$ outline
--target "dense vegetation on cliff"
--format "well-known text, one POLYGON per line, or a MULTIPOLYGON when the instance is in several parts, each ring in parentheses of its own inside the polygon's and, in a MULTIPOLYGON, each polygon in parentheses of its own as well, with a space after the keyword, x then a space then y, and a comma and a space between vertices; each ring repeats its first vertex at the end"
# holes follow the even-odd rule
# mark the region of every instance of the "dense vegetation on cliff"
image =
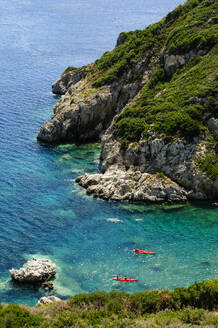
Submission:
MULTIPOLYGON (((133 185, 125 179, 123 188, 119 189, 123 182, 121 177, 125 171, 133 177, 135 171, 152 174, 163 172, 177 190, 184 192, 184 199, 207 199, 216 200, 218 196, 218 115, 217 107, 218 99, 217 87, 218 37, 218 11, 217 0, 187 0, 184 4, 180 5, 159 22, 143 29, 120 34, 115 48, 105 53, 101 58, 86 66, 78 68, 69 67, 52 86, 53 92, 62 96, 56 105, 50 122, 46 122, 39 131, 38 139, 43 142, 85 142, 101 139, 101 168, 102 174, 119 166, 120 170, 119 185, 114 171, 114 182, 110 189, 103 176, 92 175, 95 182, 81 184, 90 193, 105 199, 137 201, 170 201, 165 192, 168 188, 161 184, 152 189, 148 180, 138 186, 134 184, 134 196, 132 192, 133 185), (162 194, 156 194, 159 189, 165 190, 162 194)), ((174 196, 172 190, 169 194, 174 196)))
POLYGON ((216 312, 209 312, 216 309, 218 304, 218 280, 210 280, 212 281, 198 282, 186 288, 182 287, 175 288, 173 291, 166 290, 160 291, 156 290, 152 291, 147 291, 130 294, 113 291, 109 293, 103 292, 97 292, 90 294, 79 294, 65 301, 48 305, 39 306, 32 308, 16 305, 0 306, 0 328, 31 328, 35 327, 44 328, 64 328, 79 327, 83 328, 94 327, 137 327, 196 327, 215 327, 218 323, 218 318, 216 312))
MULTIPOLYGON (((206 132, 207 121, 211 117, 218 118, 217 97, 217 73, 218 49, 217 2, 212 0, 190 0, 179 6, 158 23, 150 26, 143 31, 136 31, 122 34, 124 42, 111 52, 106 54, 96 63, 101 73, 104 68, 107 72, 95 82, 94 86, 99 86, 117 79, 127 67, 131 70, 143 56, 144 52, 151 51, 151 56, 159 55, 161 51, 169 55, 183 55, 193 51, 193 57, 183 66, 176 70, 175 74, 167 74, 162 64, 157 62, 158 64, 153 73, 149 82, 142 90, 137 100, 133 105, 127 106, 123 112, 117 117, 114 126, 114 135, 122 140, 122 148, 126 149, 129 143, 137 141, 141 138, 146 138, 148 130, 152 123, 155 131, 162 133, 169 138, 173 136, 184 137, 189 139, 198 135, 202 132, 206 132), (206 55, 201 57, 201 51, 206 51, 206 55)), ((199 162, 201 170, 205 172, 213 180, 218 179, 218 144, 210 135, 210 147, 213 152, 199 162)))
MULTIPOLYGON (((206 48, 209 50, 215 45, 218 39, 218 33, 215 25, 213 19, 216 19, 217 11, 217 5, 215 0, 188 0, 185 4, 179 6, 158 23, 149 26, 143 30, 138 30, 125 33, 122 33, 118 41, 118 45, 113 51, 105 53, 100 59, 96 61, 90 75, 94 81, 93 86, 98 87, 107 84, 119 79, 126 70, 133 70, 136 65, 142 60, 147 52, 158 56, 161 50, 165 47, 165 51, 169 54, 182 54, 187 53, 193 49, 198 50, 206 48), (209 18, 212 21, 208 22, 209 18)), ((164 77, 162 75, 157 78, 156 82, 164 77)), ((136 76, 133 78, 140 78, 140 76, 136 76)))
POLYGON ((148 80, 137 95, 137 99, 127 104, 121 114, 116 117, 113 126, 113 136, 121 142, 121 148, 125 151, 131 142, 137 142, 148 137, 148 131, 151 127, 164 138, 170 142, 173 138, 184 138, 190 141, 195 137, 200 135, 207 143, 208 155, 199 162, 199 169, 205 172, 213 180, 218 179, 218 143, 208 129, 208 120, 212 117, 218 119, 217 97, 218 27, 218 8, 216 0, 187 0, 184 4, 179 6, 158 23, 149 26, 143 30, 138 30, 120 34, 115 49, 107 52, 91 66, 90 70, 86 73, 86 77, 95 92, 106 85, 116 88, 116 84, 129 84, 143 79, 143 71, 137 68, 144 65, 149 65, 150 74, 148 80))
MULTIPOLYGON (((217 5, 216 1, 210 0, 194 0, 178 7, 159 23, 148 28, 141 32, 147 34, 149 30, 153 31, 155 46, 151 48, 153 52, 159 51, 164 48, 164 52, 170 55, 184 55, 193 50, 193 58, 187 61, 185 65, 176 70, 175 75, 167 74, 161 64, 155 70, 149 82, 143 89, 135 104, 127 107, 124 111, 117 119, 114 129, 114 134, 122 139, 130 142, 139 140, 142 134, 145 138, 149 124, 153 124, 156 131, 162 132, 170 136, 175 135, 183 137, 192 137, 197 135, 206 129, 206 122, 210 116, 218 117, 217 106, 217 101, 215 97, 217 82, 216 66, 218 61, 218 49, 216 43, 218 39, 218 31, 215 17, 217 14, 217 5), (204 56, 196 55, 199 50, 203 50, 208 53, 204 56)), ((125 43, 119 47, 125 46, 125 43)))

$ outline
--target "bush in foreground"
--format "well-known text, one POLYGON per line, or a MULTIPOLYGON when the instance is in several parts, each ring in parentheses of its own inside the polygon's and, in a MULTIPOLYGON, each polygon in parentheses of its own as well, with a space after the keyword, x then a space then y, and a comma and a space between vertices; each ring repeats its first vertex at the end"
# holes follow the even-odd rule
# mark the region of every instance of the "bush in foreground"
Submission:
POLYGON ((120 327, 124 328, 139 327, 196 327, 216 327, 218 324, 218 318, 215 312, 207 312, 216 310, 218 305, 218 279, 196 283, 186 288, 182 287, 175 288, 173 291, 166 290, 158 291, 160 290, 147 291, 130 294, 113 291, 109 293, 103 292, 97 292, 89 294, 80 294, 59 303, 47 305, 24 309, 16 305, 11 304, 7 306, 0 306, 0 328, 32 328, 37 327, 41 328, 102 327, 120 327))

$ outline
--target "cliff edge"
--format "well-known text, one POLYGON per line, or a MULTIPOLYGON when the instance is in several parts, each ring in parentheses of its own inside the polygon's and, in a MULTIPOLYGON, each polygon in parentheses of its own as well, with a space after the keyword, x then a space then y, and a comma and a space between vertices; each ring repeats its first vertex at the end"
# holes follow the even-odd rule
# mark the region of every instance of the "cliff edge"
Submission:
POLYGON ((119 34, 115 50, 104 53, 102 57, 92 64, 79 68, 69 67, 52 86, 53 93, 62 96, 54 108, 54 114, 50 121, 41 127, 38 137, 40 141, 52 143, 63 142, 84 142, 101 139, 101 148, 102 174, 79 176, 77 182, 86 189, 89 194, 106 199, 137 201, 184 201, 188 199, 218 199, 218 135, 217 94, 218 30, 217 2, 213 0, 189 0, 171 12, 159 22, 144 29, 119 34))

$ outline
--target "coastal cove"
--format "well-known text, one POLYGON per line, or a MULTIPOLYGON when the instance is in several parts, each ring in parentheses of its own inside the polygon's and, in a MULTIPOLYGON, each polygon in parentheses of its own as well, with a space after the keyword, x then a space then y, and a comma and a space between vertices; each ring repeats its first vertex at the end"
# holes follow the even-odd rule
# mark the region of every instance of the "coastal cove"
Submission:
POLYGON ((75 181, 77 177, 86 173, 99 173, 100 144, 95 144, 50 146, 37 143, 36 136, 40 127, 50 116, 57 98, 51 94, 51 84, 68 65, 81 66, 95 60, 105 51, 114 47, 119 32, 143 28, 147 25, 157 21, 178 5, 182 1, 156 1, 155 6, 146 6, 144 1, 110 1, 109 5, 99 0, 91 5, 89 1, 37 1, 37 4, 29 1, 0 1, 2 9, 1 14, 2 39, 0 45, 1 71, 0 94, 1 104, 0 129, 1 169, 0 186, 0 246, 1 250, 0 265, 0 302, 35 305, 40 297, 50 293, 28 286, 22 287, 12 284, 8 269, 21 267, 26 260, 35 257, 51 259, 57 265, 57 275, 54 281, 55 289, 52 293, 61 298, 66 298, 75 294, 100 290, 109 291, 113 289, 131 292, 147 289, 167 288, 172 289, 178 286, 187 286, 195 282, 215 278, 217 274, 217 238, 218 234, 217 215, 217 208, 212 207, 210 202, 196 202, 177 205, 139 205, 124 203, 108 202, 87 196, 85 192, 75 181), (122 275, 131 274, 139 279, 139 284, 124 286, 112 281, 112 277, 118 273, 122 275), (131 252, 135 247, 144 248, 157 253, 152 257, 141 257, 131 252))

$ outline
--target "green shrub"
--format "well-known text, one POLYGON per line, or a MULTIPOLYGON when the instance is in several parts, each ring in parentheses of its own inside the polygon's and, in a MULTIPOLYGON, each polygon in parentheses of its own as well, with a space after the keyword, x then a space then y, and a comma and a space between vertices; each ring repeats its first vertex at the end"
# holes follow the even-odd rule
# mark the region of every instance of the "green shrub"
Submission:
POLYGON ((42 318, 31 314, 27 311, 14 304, 10 304, 10 305, 1 308, 0 311, 0 328, 16 328, 20 327, 25 328, 39 327, 40 323, 42 323, 42 318))
POLYGON ((89 294, 80 294, 68 299, 67 305, 56 307, 53 304, 37 308, 37 312, 41 312, 44 319, 40 316, 32 315, 27 311, 22 309, 17 305, 12 304, 4 307, 0 306, 0 328, 32 328, 36 327, 41 328, 71 328, 76 327, 80 328, 97 327, 136 327, 138 322, 145 324, 155 324, 164 327, 172 323, 181 324, 201 325, 205 328, 207 324, 217 324, 217 318, 211 314, 207 314, 206 310, 216 310, 218 305, 218 280, 210 280, 196 283, 186 288, 182 287, 176 288, 172 291, 166 290, 161 291, 159 290, 147 291, 130 294, 123 292, 111 291, 110 293, 102 292, 97 292, 89 294))
MULTIPOLYGON (((197 161, 197 162, 199 165, 199 169, 203 172, 205 172, 210 179, 216 181, 214 180, 218 180, 218 156, 217 154, 209 153, 203 158, 197 161)), ((217 145, 216 146, 217 148, 217 145)))
POLYGON ((145 120, 140 118, 128 117, 130 118, 123 118, 117 122, 114 126, 114 135, 118 137, 121 137, 123 141, 123 144, 129 143, 135 141, 139 141, 143 132, 145 131, 148 126, 145 122, 145 120))
POLYGON ((110 313, 107 311, 93 311, 91 312, 83 313, 83 316, 84 318, 90 325, 95 327, 100 324, 103 318, 105 318, 110 317, 110 313))
POLYGON ((152 123, 157 132, 163 133, 169 138, 173 136, 183 137, 190 139, 200 134, 206 127, 205 114, 209 112, 215 117, 217 116, 217 104, 214 93, 217 85, 216 76, 216 63, 218 59, 217 53, 218 47, 216 46, 205 56, 198 60, 191 60, 174 74, 170 81, 162 81, 161 70, 157 69, 157 73, 153 75, 154 81, 151 82, 152 88, 147 85, 143 88, 135 104, 126 107, 120 115, 116 117, 116 121, 113 125, 114 131, 114 136, 121 138, 122 149, 126 149, 129 142, 138 141, 142 135, 146 139, 148 128, 152 123), (206 100, 197 104, 192 101, 195 96, 201 99, 206 100), (161 77, 156 79, 160 75, 161 77))
POLYGON ((199 324, 204 320, 205 320, 205 314, 203 309, 194 309, 186 308, 181 314, 180 318, 183 323, 190 324, 198 325, 199 324))
MULTIPOLYGON (((161 49, 164 47, 169 54, 183 54, 193 50, 203 49, 207 48, 208 50, 216 44, 218 39, 218 34, 215 24, 208 24, 207 22, 210 17, 213 17, 216 7, 215 2, 202 1, 198 0, 189 0, 184 5, 180 5, 174 10, 166 16, 166 18, 155 24, 149 26, 142 30, 131 31, 123 34, 125 38, 122 44, 110 51, 105 52, 102 57, 95 62, 89 76, 90 81, 94 87, 99 87, 110 84, 120 79, 125 72, 133 72, 127 77, 134 80, 139 78, 135 76, 135 66, 143 59, 147 58, 147 62, 153 56, 159 57, 161 49)), ((164 70, 158 72, 156 77, 155 73, 149 84, 151 88, 164 78, 164 70)))
POLYGON ((120 146, 120 149, 124 151, 126 151, 127 150, 130 143, 127 139, 122 139, 120 146))
POLYGON ((190 306, 198 308, 202 308, 212 310, 217 307, 218 303, 218 279, 210 280, 196 283, 186 288, 182 287, 175 288, 171 293, 172 300, 172 304, 174 309, 181 309, 190 306))
POLYGON ((165 22, 167 23, 173 21, 171 20, 176 20, 184 11, 184 7, 181 5, 179 5, 179 6, 174 9, 174 10, 167 14, 166 19, 165 17, 165 22))
POLYGON ((159 116, 156 123, 155 124, 155 129, 158 131, 162 131, 167 134, 172 135, 174 135, 183 136, 187 138, 191 138, 199 134, 201 129, 200 130, 200 125, 197 121, 192 119, 189 115, 183 112, 173 112, 169 113, 160 115, 159 116))
POLYGON ((210 48, 217 43, 218 39, 218 33, 214 26, 209 29, 210 30, 197 31, 189 26, 188 25, 185 29, 182 25, 182 27, 178 27, 175 31, 174 29, 171 36, 170 34, 167 43, 167 49, 170 55, 171 54, 184 54, 188 52, 193 49, 196 51, 196 50, 201 49, 210 48))
MULTIPOLYGON (((74 312, 64 311, 65 312, 57 313, 55 317, 52 321, 48 327, 48 325, 46 322, 47 326, 47 327, 52 328, 59 328, 74 327, 78 322, 80 318, 80 316, 79 314, 74 312)), ((45 326, 46 328, 46 325, 45 326)))
POLYGON ((154 313, 157 311, 157 307, 159 299, 159 292, 157 291, 152 291, 148 292, 140 292, 132 294, 129 299, 130 304, 130 308, 131 312, 136 313, 142 315, 146 313, 154 313))
POLYGON ((212 310, 217 307, 218 303, 218 281, 217 279, 215 280, 210 280, 196 283, 188 287, 188 289, 191 295, 191 303, 190 305, 194 307, 208 309, 208 310, 212 310))
POLYGON ((61 75, 63 75, 69 72, 77 69, 76 67, 68 66, 65 70, 61 75))
POLYGON ((183 287, 176 287, 172 293, 171 293, 173 308, 177 310, 191 305, 190 302, 190 294, 187 288, 183 287))
POLYGON ((163 82, 165 78, 165 71, 164 69, 159 67, 152 75, 152 76, 149 81, 148 85, 148 89, 149 87, 150 89, 154 87, 158 82, 163 82))
POLYGON ((112 51, 105 52, 102 57, 96 61, 93 68, 93 72, 92 85, 95 87, 99 87, 104 85, 109 84, 117 80, 122 77, 123 73, 133 69, 138 62, 139 61, 148 54, 148 50, 155 44, 160 47, 160 43, 156 35, 155 36, 155 31, 161 31, 161 23, 157 23, 148 27, 142 31, 138 30, 125 33, 126 39, 119 47, 115 47, 112 51))
POLYGON ((105 306, 106 303, 108 299, 108 294, 105 292, 94 292, 96 293, 86 294, 80 294, 76 295, 68 300, 69 305, 72 306, 78 306, 82 308, 88 308, 85 306, 91 306, 98 310, 105 306))
POLYGON ((185 109, 185 113, 187 113, 191 118, 192 119, 197 121, 201 121, 204 110, 202 106, 198 105, 194 105, 190 106, 187 106, 185 109))

